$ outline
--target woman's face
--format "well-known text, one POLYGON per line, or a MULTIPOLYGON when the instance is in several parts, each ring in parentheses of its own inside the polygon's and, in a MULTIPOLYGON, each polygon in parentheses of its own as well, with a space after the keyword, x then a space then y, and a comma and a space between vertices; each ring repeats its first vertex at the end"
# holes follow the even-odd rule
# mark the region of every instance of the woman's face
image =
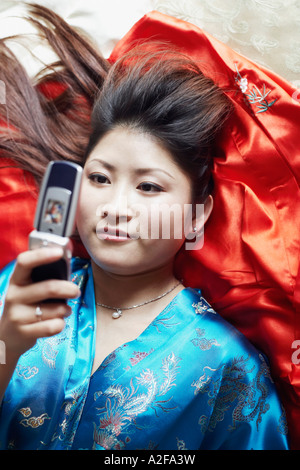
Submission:
POLYGON ((185 239, 185 234, 191 233, 193 224, 191 217, 191 196, 192 190, 189 177, 176 165, 170 153, 148 135, 124 128, 116 128, 105 135, 96 146, 89 156, 84 167, 83 179, 77 221, 77 227, 82 240, 94 263, 104 270, 117 274, 130 275, 150 271, 172 262, 185 239))

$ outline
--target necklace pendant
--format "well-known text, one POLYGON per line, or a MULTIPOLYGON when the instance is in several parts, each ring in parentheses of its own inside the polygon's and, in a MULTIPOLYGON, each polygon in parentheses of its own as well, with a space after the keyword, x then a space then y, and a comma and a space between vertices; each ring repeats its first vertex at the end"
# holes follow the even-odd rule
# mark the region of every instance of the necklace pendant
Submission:
POLYGON ((112 318, 115 319, 119 319, 117 318, 121 317, 122 313, 122 310, 118 309, 116 309, 118 310, 112 313, 112 318))

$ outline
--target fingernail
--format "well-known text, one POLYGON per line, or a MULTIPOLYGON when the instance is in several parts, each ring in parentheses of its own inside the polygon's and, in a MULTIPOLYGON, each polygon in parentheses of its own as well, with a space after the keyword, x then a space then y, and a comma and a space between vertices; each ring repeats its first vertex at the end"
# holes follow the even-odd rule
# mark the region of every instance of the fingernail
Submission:
POLYGON ((80 287, 78 287, 76 295, 76 299, 77 298, 81 296, 81 290, 78 288, 80 287))

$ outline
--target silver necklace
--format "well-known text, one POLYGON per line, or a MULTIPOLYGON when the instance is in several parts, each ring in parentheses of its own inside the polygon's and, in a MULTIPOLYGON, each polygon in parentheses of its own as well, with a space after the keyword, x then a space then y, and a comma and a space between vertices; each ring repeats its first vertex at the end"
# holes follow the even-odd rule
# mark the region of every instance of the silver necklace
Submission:
POLYGON ((178 283, 171 288, 167 291, 159 296, 153 299, 146 301, 142 303, 138 304, 128 307, 124 307, 122 308, 110 306, 97 302, 96 301, 96 305, 102 307, 113 310, 112 317, 113 319, 117 319, 121 317, 122 316, 122 312, 123 310, 127 310, 139 307, 150 303, 158 300, 162 298, 168 294, 176 288, 180 283, 179 281, 178 283))

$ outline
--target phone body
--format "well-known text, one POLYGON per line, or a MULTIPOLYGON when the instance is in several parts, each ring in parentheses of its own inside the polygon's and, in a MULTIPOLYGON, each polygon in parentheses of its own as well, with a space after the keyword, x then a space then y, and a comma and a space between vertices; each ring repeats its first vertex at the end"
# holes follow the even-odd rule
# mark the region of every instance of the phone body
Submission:
POLYGON ((56 262, 39 266, 32 271, 32 279, 34 283, 48 279, 55 279, 70 280, 70 264, 72 256, 72 244, 70 238, 74 229, 77 206, 80 192, 82 173, 82 167, 74 163, 65 161, 55 161, 48 164, 41 186, 37 207, 34 222, 34 229, 29 236, 29 248, 34 249, 45 247, 58 246, 63 249, 63 257, 56 262))

